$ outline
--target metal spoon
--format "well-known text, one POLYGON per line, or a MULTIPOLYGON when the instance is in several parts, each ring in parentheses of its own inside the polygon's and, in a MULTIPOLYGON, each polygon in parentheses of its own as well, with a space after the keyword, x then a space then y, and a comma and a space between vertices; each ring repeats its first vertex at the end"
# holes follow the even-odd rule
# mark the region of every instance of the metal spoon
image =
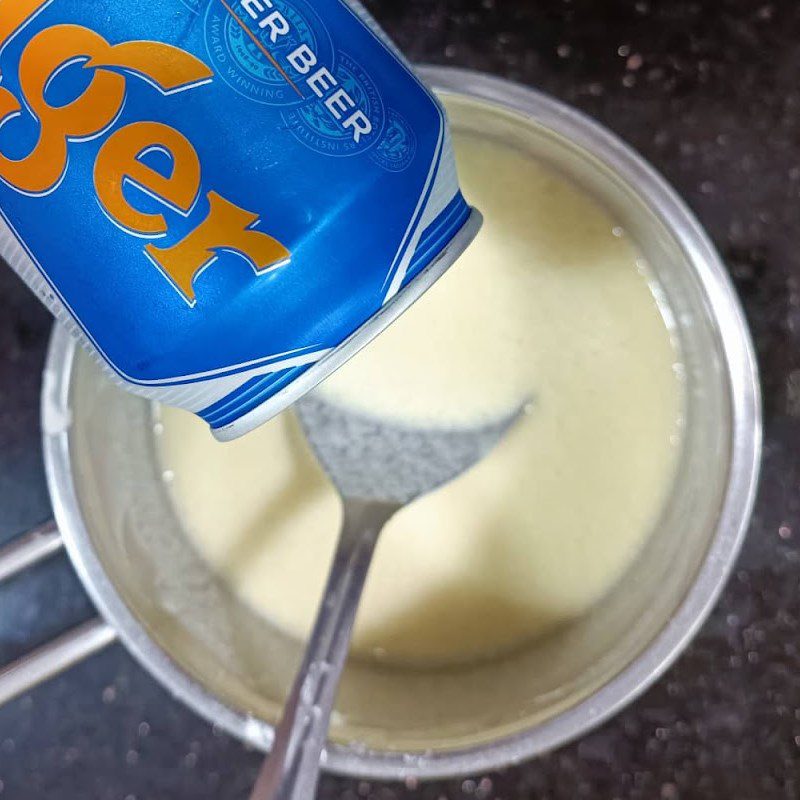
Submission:
POLYGON ((343 498, 344 515, 340 537, 318 615, 304 657, 275 736, 272 750, 257 780, 250 800, 312 800, 318 780, 321 756, 326 740, 330 717, 348 651, 354 620, 377 540, 383 526, 402 506, 458 476, 486 455, 519 417, 521 408, 499 421, 471 429, 420 429, 396 425, 340 407, 313 395, 297 403, 296 410, 311 447, 343 498))

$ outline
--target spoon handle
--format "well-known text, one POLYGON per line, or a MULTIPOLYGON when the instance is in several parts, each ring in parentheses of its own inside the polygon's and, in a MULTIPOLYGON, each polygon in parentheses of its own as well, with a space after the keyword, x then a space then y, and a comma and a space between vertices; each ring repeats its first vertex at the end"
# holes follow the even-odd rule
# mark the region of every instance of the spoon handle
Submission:
POLYGON ((321 754, 326 741, 330 718, 348 651, 356 613, 380 531, 399 506, 345 499, 342 529, 322 600, 304 658, 285 706, 282 719, 276 731, 271 752, 257 780, 250 800, 312 800, 318 780, 321 754))

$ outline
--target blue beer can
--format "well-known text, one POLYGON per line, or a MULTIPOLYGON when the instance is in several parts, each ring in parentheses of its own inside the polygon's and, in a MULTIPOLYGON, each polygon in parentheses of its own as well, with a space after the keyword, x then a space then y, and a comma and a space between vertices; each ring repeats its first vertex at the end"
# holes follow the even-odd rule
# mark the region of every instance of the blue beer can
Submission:
POLYGON ((481 219, 460 193, 444 110, 360 5, 345 0, 0 0, 0 253, 63 323, 70 327, 117 381, 137 393, 203 416, 219 439, 234 439, 287 407, 361 348, 412 303, 454 261, 476 234, 481 219))

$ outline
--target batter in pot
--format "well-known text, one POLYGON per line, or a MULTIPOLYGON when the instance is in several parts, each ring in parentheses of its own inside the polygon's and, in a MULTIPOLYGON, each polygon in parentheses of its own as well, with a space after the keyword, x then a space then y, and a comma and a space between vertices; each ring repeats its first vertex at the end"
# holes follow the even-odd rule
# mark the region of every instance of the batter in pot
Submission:
MULTIPOLYGON (((413 308, 320 389, 330 398, 370 413, 427 425, 470 424, 500 415, 527 400, 529 411, 491 455, 460 479, 403 510, 389 523, 381 539, 356 626, 354 649, 360 656, 422 666, 487 657, 506 651, 589 609, 614 585, 654 528, 671 485, 680 446, 681 391, 674 347, 634 245, 596 202, 545 165, 503 144, 455 131, 455 144, 464 194, 486 217, 482 232, 460 260, 413 308)), ((186 412, 164 408, 160 448, 178 510, 197 549, 246 601, 288 632, 305 637, 314 616, 341 520, 338 497, 312 456, 290 411, 234 443, 217 444, 202 421, 186 412)))

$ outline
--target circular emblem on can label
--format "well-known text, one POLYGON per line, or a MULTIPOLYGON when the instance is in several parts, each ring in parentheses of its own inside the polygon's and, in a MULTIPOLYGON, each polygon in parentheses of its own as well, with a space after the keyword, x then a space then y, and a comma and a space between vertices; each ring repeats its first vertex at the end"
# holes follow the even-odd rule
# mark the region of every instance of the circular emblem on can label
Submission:
POLYGON ((417 147, 416 135, 407 120, 398 112, 393 109, 388 109, 386 127, 383 136, 370 154, 372 159, 384 169, 395 172, 400 172, 408 168, 413 161, 417 147))
POLYGON ((203 4, 204 0, 180 0, 188 9, 198 14, 200 13, 202 4, 203 4))
POLYGON ((256 102, 277 106, 295 105, 304 101, 297 83, 301 76, 296 75, 286 57, 303 44, 321 60, 332 56, 332 45, 324 27, 314 11, 296 0, 290 3, 285 0, 273 0, 262 16, 254 20, 240 6, 231 4, 229 8, 219 0, 213 0, 208 7, 205 24, 206 47, 217 74, 238 93, 256 102), (289 32, 271 39, 269 26, 258 24, 272 11, 278 11, 289 28, 289 32))
POLYGON ((281 112, 284 122, 299 141, 315 151, 332 156, 350 156, 365 152, 379 141, 383 134, 386 115, 380 95, 371 77, 354 59, 340 51, 336 67, 333 72, 338 88, 344 89, 350 99, 347 103, 348 110, 339 110, 339 119, 327 108, 322 98, 313 97, 294 107, 281 112), (358 126, 346 125, 349 114, 361 114, 369 123, 369 132, 359 134, 358 126))

